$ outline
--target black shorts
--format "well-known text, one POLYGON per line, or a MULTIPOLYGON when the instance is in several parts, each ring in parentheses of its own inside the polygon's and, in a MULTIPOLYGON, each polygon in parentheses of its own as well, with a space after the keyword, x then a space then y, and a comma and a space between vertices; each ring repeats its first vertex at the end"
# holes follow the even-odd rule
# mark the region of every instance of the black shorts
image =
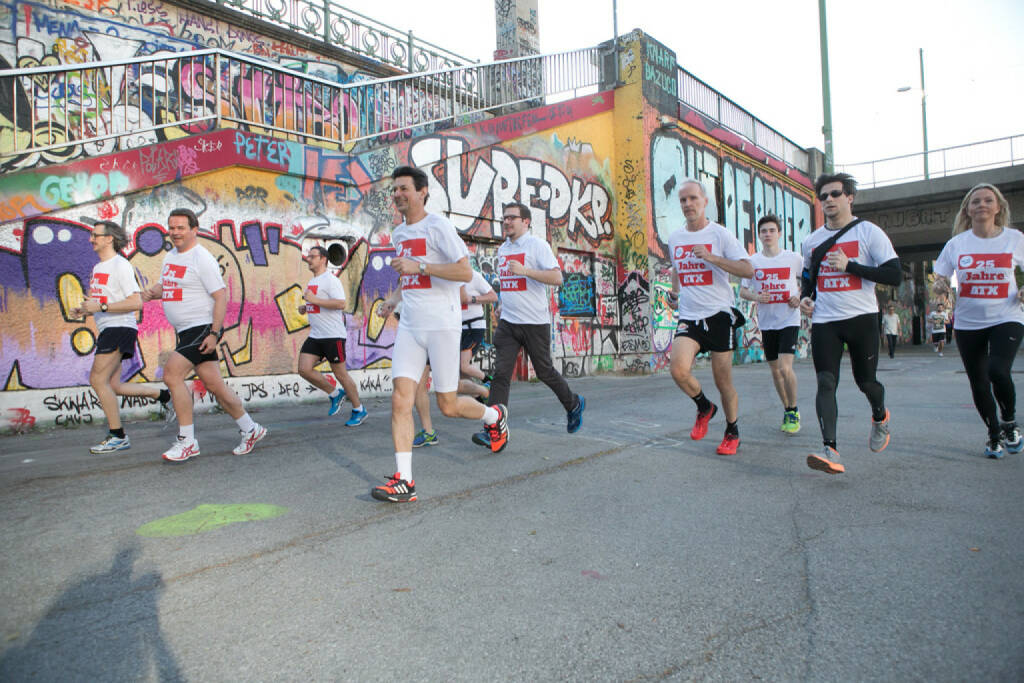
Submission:
POLYGON ((464 327, 461 334, 460 351, 473 350, 483 342, 485 330, 481 328, 479 329, 466 328, 464 327))
POLYGON ((208 361, 218 362, 216 347, 212 353, 200 353, 199 346, 203 343, 204 339, 211 334, 211 325, 204 325, 185 329, 177 333, 177 344, 175 350, 195 366, 208 361))
POLYGON ((762 346, 767 361, 773 361, 777 360, 780 354, 795 354, 798 342, 799 326, 790 326, 785 328, 774 330, 762 330, 762 346))
POLYGON ((128 327, 109 327, 100 332, 95 345, 95 351, 96 355, 112 353, 120 350, 122 360, 133 358, 138 334, 137 329, 128 327))
POLYGON ((326 359, 330 363, 342 363, 346 361, 345 348, 345 338, 307 338, 300 349, 300 353, 307 354, 326 359))
POLYGON ((931 337, 932 343, 946 342, 946 331, 939 332, 933 331, 931 337))
POLYGON ((728 352, 734 349, 733 319, 730 313, 724 311, 700 320, 686 320, 680 319, 674 336, 694 339, 700 346, 700 352, 708 351, 713 352, 728 352))

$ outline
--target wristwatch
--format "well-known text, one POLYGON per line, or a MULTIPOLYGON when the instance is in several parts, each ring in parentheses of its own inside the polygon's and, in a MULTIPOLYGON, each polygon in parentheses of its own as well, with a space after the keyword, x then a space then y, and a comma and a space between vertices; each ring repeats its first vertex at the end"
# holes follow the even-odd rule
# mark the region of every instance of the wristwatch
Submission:
POLYGON ((471 298, 471 302, 472 304, 476 304, 477 303, 477 299, 476 295, 473 295, 471 298))
POLYGON ((420 261, 419 266, 419 272, 422 276, 426 274, 426 263, 420 261))
POLYGON ((209 334, 215 336, 218 341, 222 338, 223 331, 221 330, 219 331, 211 329, 209 334))
POLYGON ((108 311, 108 307, 107 303, 101 303, 100 308, 101 312, 107 313, 106 312, 108 311))

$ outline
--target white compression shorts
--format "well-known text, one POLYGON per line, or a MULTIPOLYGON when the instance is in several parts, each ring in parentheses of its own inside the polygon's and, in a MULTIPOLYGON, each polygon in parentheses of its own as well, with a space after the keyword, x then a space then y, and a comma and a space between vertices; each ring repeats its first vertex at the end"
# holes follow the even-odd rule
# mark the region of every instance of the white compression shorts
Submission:
POLYGON ((442 393, 456 392, 460 376, 460 347, 461 329, 449 330, 414 331, 399 326, 393 349, 392 370, 393 378, 404 377, 419 382, 429 358, 435 392, 442 393))

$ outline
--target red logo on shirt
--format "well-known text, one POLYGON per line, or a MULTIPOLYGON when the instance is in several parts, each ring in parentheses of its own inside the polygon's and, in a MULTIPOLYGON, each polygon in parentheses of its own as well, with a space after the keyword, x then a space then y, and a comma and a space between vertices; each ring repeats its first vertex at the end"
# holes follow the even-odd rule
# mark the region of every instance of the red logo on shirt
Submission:
POLYGON ((713 281, 713 273, 709 270, 701 270, 690 272, 680 272, 678 277, 681 286, 698 286, 711 285, 713 281))
POLYGON ((786 267, 778 268, 760 268, 755 270, 755 279, 759 281, 760 292, 769 296, 769 303, 783 303, 788 302, 790 295, 788 289, 790 274, 790 268, 786 267))
POLYGON ((183 291, 180 287, 172 286, 165 281, 163 284, 162 297, 162 301, 167 301, 178 302, 182 301, 182 297, 183 291))
POLYGON ((415 274, 411 275, 403 275, 401 278, 401 285, 403 290, 412 289, 430 289, 432 285, 430 276, 426 275, 415 274))
MULTIPOLYGON (((850 291, 860 289, 862 285, 861 278, 832 268, 828 263, 826 255, 821 264, 818 276, 818 290, 824 292, 850 291)), ((859 254, 859 241, 848 241, 833 246, 828 253, 831 253, 840 249, 849 258, 856 258, 859 254)))
POLYGON ((406 240, 400 243, 398 251, 398 256, 402 258, 417 257, 421 257, 426 256, 427 252, 426 242, 426 238, 415 238, 406 240))
POLYGON ((499 265, 499 274, 501 281, 501 288, 502 292, 515 291, 527 291, 526 277, 515 275, 512 271, 509 264, 510 261, 516 261, 525 266, 525 253, 518 253, 516 254, 507 254, 501 255, 499 265))
MULTIPOLYGON (((713 274, 708 263, 703 259, 692 256, 695 245, 676 245, 673 252, 675 268, 678 274, 680 286, 704 286, 713 284, 713 274)), ((710 254, 712 248, 711 244, 703 244, 710 254)))
POLYGON ((1002 299, 1009 297, 1009 286, 1013 261, 1011 253, 1001 253, 999 254, 965 254, 960 256, 958 260, 959 271, 958 278, 960 285, 960 296, 970 298, 1002 299))
MULTIPOLYGON (((306 303, 306 313, 309 314, 311 313, 318 314, 321 312, 319 306, 317 305, 306 303)), ((317 295, 318 285, 310 284, 306 286, 312 295, 317 295)))
POLYGON ((162 277, 169 277, 180 280, 184 278, 188 268, 184 265, 166 264, 162 277))

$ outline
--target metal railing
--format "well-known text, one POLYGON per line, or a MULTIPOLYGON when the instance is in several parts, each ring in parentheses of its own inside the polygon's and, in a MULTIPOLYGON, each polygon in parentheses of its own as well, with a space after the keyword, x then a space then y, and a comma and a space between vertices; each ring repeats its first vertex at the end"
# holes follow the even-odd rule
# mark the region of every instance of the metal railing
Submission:
POLYGON ((526 57, 488 64, 464 66, 343 85, 238 54, 214 49, 109 62, 0 71, 0 101, 12 102, 13 133, 0 136, 0 168, 9 168, 8 157, 26 157, 26 163, 58 163, 84 154, 92 155, 149 144, 162 139, 164 129, 175 128, 178 134, 194 134, 231 124, 255 132, 276 132, 284 138, 341 145, 379 138, 383 143, 426 126, 454 124, 457 118, 525 102, 535 106, 565 93, 579 94, 596 89, 600 82, 598 47, 560 53, 526 57))
MULTIPOLYGON (((1024 134, 932 150, 928 151, 928 178, 934 178, 968 172, 1015 165, 1024 163, 1024 134)), ((836 169, 850 174, 857 178, 859 187, 870 188, 899 183, 924 180, 924 152, 852 164, 837 164, 836 169)))
POLYGON ((678 100, 718 122, 723 126, 742 136, 773 156, 804 172, 809 171, 809 157, 806 151, 752 115, 744 109, 681 67, 678 67, 678 100))
POLYGON ((413 36, 412 30, 405 32, 327 0, 205 0, 324 42, 413 73, 443 69, 477 62, 452 52, 438 45, 413 36))

